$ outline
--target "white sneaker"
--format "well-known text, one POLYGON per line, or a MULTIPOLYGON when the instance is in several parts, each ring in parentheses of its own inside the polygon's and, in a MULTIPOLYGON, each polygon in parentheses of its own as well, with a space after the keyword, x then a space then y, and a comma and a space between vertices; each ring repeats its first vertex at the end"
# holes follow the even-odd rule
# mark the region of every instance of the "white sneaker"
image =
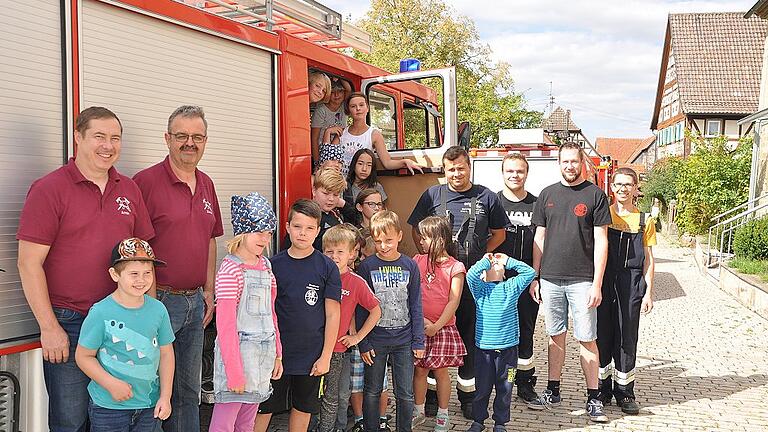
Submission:
POLYGON ((414 428, 426 422, 426 416, 422 413, 414 411, 414 415, 412 419, 412 428, 414 428))
POLYGON ((449 415, 446 413, 439 413, 436 415, 434 431, 437 432, 447 432, 450 427, 449 415))

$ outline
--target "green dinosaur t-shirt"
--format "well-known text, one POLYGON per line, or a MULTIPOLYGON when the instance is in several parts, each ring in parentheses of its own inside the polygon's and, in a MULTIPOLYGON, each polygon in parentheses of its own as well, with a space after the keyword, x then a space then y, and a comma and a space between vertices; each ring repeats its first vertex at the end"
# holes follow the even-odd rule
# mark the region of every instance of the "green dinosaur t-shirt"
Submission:
POLYGON ((111 409, 141 409, 154 407, 159 397, 159 379, 158 372, 160 357, 160 347, 172 343, 175 338, 166 308, 160 301, 145 295, 143 305, 138 308, 128 308, 117 303, 111 295, 93 305, 83 323, 78 343, 87 349, 97 350, 97 358, 102 367, 111 375, 131 385, 133 396, 128 400, 121 402, 115 401, 107 390, 92 380, 88 386, 89 393, 94 403, 101 407, 111 409))

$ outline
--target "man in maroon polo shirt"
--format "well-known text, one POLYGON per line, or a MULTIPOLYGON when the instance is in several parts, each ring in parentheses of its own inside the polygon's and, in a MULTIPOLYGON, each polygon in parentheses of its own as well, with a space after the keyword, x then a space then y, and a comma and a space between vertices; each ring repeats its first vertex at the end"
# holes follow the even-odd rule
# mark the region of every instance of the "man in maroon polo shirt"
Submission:
POLYGON ((219 206, 212 179, 196 168, 203 155, 207 141, 207 124, 202 107, 180 106, 169 117, 165 141, 170 153, 163 161, 136 174, 134 178, 144 197, 156 234, 150 242, 157 255, 167 262, 167 267, 156 269, 157 296, 168 309, 176 339, 174 345, 176 363, 172 401, 172 414, 162 427, 167 432, 180 432, 199 431, 199 412, 198 405, 204 329, 211 320, 213 312, 214 282, 216 259, 216 237, 224 234, 219 206))
POLYGON ((52 432, 86 431, 89 397, 86 389, 90 380, 76 365, 74 355, 82 323, 90 307, 113 291, 115 285, 108 273, 111 251, 116 243, 128 237, 153 238, 154 232, 140 190, 131 179, 118 173, 113 166, 120 154, 122 127, 116 115, 104 107, 89 107, 78 115, 75 128, 76 158, 70 159, 68 164, 35 181, 30 188, 19 220, 18 239, 18 267, 25 296, 39 325, 44 362, 44 374, 49 400, 49 427, 52 432))

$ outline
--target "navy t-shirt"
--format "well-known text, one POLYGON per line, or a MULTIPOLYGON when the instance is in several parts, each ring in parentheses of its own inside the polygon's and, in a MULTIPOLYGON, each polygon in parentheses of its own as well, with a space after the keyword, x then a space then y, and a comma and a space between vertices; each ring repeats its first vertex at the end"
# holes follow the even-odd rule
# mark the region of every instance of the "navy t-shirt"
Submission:
POLYGON ((575 186, 568 186, 558 183, 546 187, 540 194, 535 206, 531 222, 535 225, 547 228, 540 268, 541 278, 547 278, 592 281, 594 273, 594 227, 608 225, 612 223, 607 197, 598 187, 587 181, 575 186))
MULTIPOLYGON (((375 254, 367 258, 357 267, 357 273, 364 278, 380 302, 382 316, 377 324, 364 340, 359 343, 360 352, 366 352, 376 346, 393 345, 409 345, 413 349, 424 349, 425 342, 419 268, 415 261, 409 257, 403 254, 395 261, 384 261, 375 254)), ((369 312, 358 306, 356 310, 356 321, 358 328, 362 326, 369 312)))
POLYGON ((291 258, 286 249, 270 259, 277 284, 277 294, 275 306, 283 351, 283 359, 284 373, 291 375, 309 375, 312 366, 322 353, 325 327, 325 298, 341 302, 341 278, 336 264, 324 255, 316 250, 309 256, 301 259, 291 258))
POLYGON ((486 252, 487 243, 492 229, 501 229, 508 226, 509 222, 497 195, 484 186, 474 184, 469 190, 462 192, 453 191, 446 185, 437 185, 429 188, 421 196, 407 221, 412 227, 417 227, 419 222, 429 216, 446 216, 442 214, 438 214, 441 206, 441 189, 443 189, 447 210, 452 214, 452 231, 454 235, 460 232, 458 239, 459 257, 469 251, 469 262, 463 263, 469 267, 486 252), (476 216, 475 235, 474 239, 467 239, 468 230, 466 225, 462 230, 462 226, 470 213, 472 197, 476 198, 476 216), (470 251, 465 250, 468 243, 470 251))

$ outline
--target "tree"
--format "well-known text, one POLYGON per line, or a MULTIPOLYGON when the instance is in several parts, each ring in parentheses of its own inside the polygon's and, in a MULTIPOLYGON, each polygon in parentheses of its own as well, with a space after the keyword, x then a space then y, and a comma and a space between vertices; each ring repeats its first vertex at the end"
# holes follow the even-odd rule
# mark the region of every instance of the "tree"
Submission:
MULTIPOLYGON (((420 59, 423 68, 456 67, 457 79, 458 116, 459 122, 470 121, 473 129, 471 146, 481 146, 497 143, 499 128, 514 128, 539 127, 543 113, 526 109, 523 95, 516 93, 508 64, 491 60, 491 49, 480 41, 474 22, 469 18, 459 14, 441 0, 372 0, 370 10, 357 24, 371 35, 372 50, 370 54, 355 52, 355 57, 394 73, 398 71, 399 60, 410 57, 420 59)), ((442 90, 427 82, 440 94, 442 90)))
POLYGON ((746 201, 748 195, 751 161, 752 137, 741 138, 735 149, 730 149, 727 138, 723 136, 710 139, 706 139, 688 134, 695 151, 684 162, 677 177, 676 182, 679 204, 676 221, 681 232, 688 232, 692 234, 704 234, 710 226, 712 217, 746 201))
POLYGON ((665 211, 671 200, 676 199, 677 195, 676 181, 683 164, 683 160, 676 157, 672 157, 659 160, 655 164, 642 185, 643 197, 640 202, 640 207, 645 211, 650 211, 654 198, 658 198, 662 205, 662 210, 665 211))

